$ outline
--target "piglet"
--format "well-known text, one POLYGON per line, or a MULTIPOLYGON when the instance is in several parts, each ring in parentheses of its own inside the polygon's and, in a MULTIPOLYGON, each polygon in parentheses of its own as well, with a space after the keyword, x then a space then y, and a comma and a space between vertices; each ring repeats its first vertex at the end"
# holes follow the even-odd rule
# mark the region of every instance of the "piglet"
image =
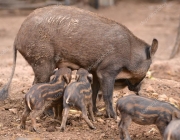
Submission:
POLYGON ((65 127, 69 111, 72 106, 82 111, 82 116, 91 129, 95 129, 94 125, 91 123, 87 115, 87 111, 86 107, 88 107, 88 110, 91 117, 94 122, 94 115, 92 109, 92 91, 91 86, 93 78, 91 73, 90 75, 88 72, 88 71, 82 68, 81 68, 77 71, 76 75, 76 79, 77 81, 70 83, 66 88, 64 92, 63 101, 64 112, 61 126, 60 130, 63 131, 65 130, 65 127))
POLYGON ((60 105, 56 103, 62 100, 63 102, 63 93, 65 88, 70 81, 71 77, 71 70, 68 68, 61 68, 55 72, 55 76, 51 82, 49 83, 40 83, 32 86, 29 91, 25 96, 25 109, 22 116, 20 127, 21 129, 25 129, 25 125, 27 117, 30 115, 32 126, 32 127, 31 131, 35 131, 38 132, 36 126, 36 117, 42 113, 46 106, 50 106, 54 107, 54 117, 57 118, 57 115, 63 116, 62 115, 63 106, 61 110, 60 108, 61 107, 56 105, 60 105), (58 111, 59 109, 60 111, 60 112, 58 111))
POLYGON ((165 130, 165 129, 169 123, 173 118, 173 114, 177 114, 176 117, 179 118, 180 118, 180 110, 179 110, 172 105, 166 102, 161 101, 154 99, 147 98, 135 95, 129 95, 118 99, 116 106, 116 113, 119 109, 119 111, 121 115, 121 119, 118 125, 120 132, 120 139, 125 140, 123 139, 130 140, 131 140, 128 130, 128 128, 131 122, 132 121, 138 124, 142 125, 146 125, 155 124, 159 130, 162 137, 165 130))
POLYGON ((165 130, 164 135, 164 139, 162 140, 180 140, 180 119, 176 119, 176 118, 180 118, 180 116, 177 115, 180 115, 180 114, 174 113, 173 116, 173 120, 170 122, 165 130))

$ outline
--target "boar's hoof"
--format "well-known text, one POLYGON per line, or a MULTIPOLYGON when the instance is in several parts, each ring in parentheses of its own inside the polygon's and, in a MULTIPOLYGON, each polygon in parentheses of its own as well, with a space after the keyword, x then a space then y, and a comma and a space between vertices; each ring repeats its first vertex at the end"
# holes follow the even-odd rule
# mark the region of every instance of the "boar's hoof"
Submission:
POLYGON ((18 126, 18 129, 24 129, 25 131, 25 125, 21 124, 22 125, 18 126))
POLYGON ((64 132, 65 128, 63 127, 61 127, 60 130, 60 132, 64 132))
POLYGON ((97 128, 94 126, 89 127, 93 130, 95 130, 97 128))
POLYGON ((117 117, 117 116, 114 111, 111 111, 111 113, 106 113, 105 117, 108 118, 114 118, 116 121, 117 117))
POLYGON ((92 121, 95 122, 95 119, 93 117, 92 121))
POLYGON ((94 112, 94 115, 98 117, 103 116, 103 113, 99 112, 101 111, 98 111, 94 112))
POLYGON ((31 127, 30 131, 32 132, 41 133, 36 129, 38 128, 32 127, 31 127))

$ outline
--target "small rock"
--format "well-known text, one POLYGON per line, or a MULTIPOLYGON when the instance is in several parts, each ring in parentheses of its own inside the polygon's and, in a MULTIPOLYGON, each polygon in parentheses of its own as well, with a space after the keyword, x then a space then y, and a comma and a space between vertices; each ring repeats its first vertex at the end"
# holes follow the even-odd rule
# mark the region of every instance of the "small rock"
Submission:
POLYGON ((171 96, 169 99, 169 102, 175 106, 175 107, 179 108, 179 102, 173 98, 171 96))
POLYGON ((104 122, 104 120, 100 118, 97 118, 97 121, 103 124, 104 122))
POLYGON ((149 70, 146 74, 147 79, 148 78, 151 78, 152 76, 152 72, 150 71, 149 70))
POLYGON ((118 125, 110 125, 111 129, 115 129, 117 126, 118 125))
POLYGON ((154 93, 155 91, 153 87, 149 85, 146 89, 146 92, 150 93, 154 93))
POLYGON ((158 96, 158 100, 163 101, 168 101, 168 99, 167 95, 163 94, 158 96))
POLYGON ((30 90, 28 89, 23 89, 21 92, 24 94, 25 94, 30 90))
POLYGON ((71 123, 73 127, 75 127, 79 125, 79 122, 72 120, 71 119, 71 123))
POLYGON ((0 107, 0 111, 4 111, 5 109, 6 108, 0 107))
POLYGON ((152 98, 153 98, 157 99, 159 94, 154 92, 153 94, 152 92, 152 96, 151 94, 152 98))
POLYGON ((123 97, 126 96, 131 95, 129 93, 125 93, 123 96, 123 97))
POLYGON ((154 128, 150 128, 152 129, 147 132, 149 133, 153 133, 153 134, 157 132, 159 132, 154 128))
POLYGON ((105 135, 105 133, 103 133, 100 135, 100 139, 102 139, 105 135))
POLYGON ((17 109, 15 108, 10 109, 8 110, 14 114, 17 114, 17 109))
POLYGON ((46 131, 51 132, 55 132, 56 130, 57 129, 53 126, 51 126, 47 128, 46 131))

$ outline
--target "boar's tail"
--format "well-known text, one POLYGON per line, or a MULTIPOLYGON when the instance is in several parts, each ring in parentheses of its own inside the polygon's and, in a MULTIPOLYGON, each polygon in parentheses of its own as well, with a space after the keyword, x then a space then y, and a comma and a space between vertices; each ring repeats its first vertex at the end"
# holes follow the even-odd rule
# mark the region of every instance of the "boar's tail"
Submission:
POLYGON ((26 100, 28 108, 31 110, 32 110, 30 103, 30 97, 28 96, 26 96, 26 100))
POLYGON ((1 88, 0 95, 0 100, 4 100, 8 97, 8 93, 9 87, 11 83, 14 73, 16 65, 17 50, 14 44, 13 48, 13 52, 14 56, 13 59, 13 63, 12 72, 10 78, 8 82, 3 88, 2 90, 1 88))

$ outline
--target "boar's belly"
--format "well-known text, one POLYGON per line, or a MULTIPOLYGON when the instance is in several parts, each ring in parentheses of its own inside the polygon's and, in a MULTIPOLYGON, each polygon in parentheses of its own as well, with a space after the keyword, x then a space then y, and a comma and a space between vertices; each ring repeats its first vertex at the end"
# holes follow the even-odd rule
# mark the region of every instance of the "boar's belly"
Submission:
POLYGON ((77 70, 81 67, 79 65, 66 61, 62 62, 58 62, 56 65, 57 68, 59 69, 65 67, 66 67, 70 68, 74 70, 77 70))
POLYGON ((119 79, 128 79, 132 78, 132 76, 130 72, 126 71, 122 71, 116 76, 116 80, 119 79))

